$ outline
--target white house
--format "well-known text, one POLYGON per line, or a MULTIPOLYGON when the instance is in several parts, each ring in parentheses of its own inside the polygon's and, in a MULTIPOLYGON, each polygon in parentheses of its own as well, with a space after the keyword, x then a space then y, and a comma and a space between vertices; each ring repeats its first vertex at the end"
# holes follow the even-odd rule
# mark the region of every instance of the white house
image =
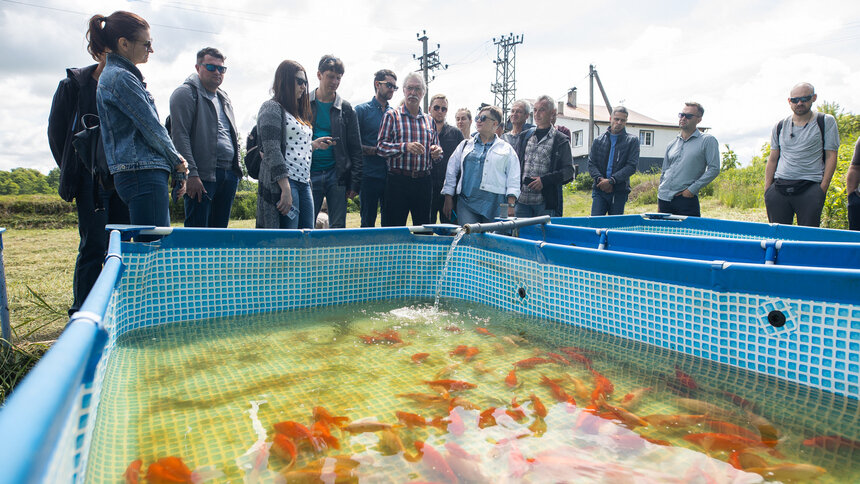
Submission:
MULTIPOLYGON (((625 106, 629 112, 628 121, 626 127, 627 132, 638 136, 640 140, 640 158, 637 171, 647 171, 653 167, 660 168, 667 145, 677 136, 679 129, 677 121, 669 123, 660 121, 637 112, 625 106)), ((588 135, 589 117, 589 103, 577 104, 576 88, 572 88, 568 93, 566 101, 558 101, 558 114, 556 124, 566 126, 571 132, 571 146, 574 163, 577 168, 577 173, 587 172, 588 144, 585 139, 588 135)), ((594 109, 594 139, 598 138, 609 126, 609 112, 604 105, 595 104, 594 109)))

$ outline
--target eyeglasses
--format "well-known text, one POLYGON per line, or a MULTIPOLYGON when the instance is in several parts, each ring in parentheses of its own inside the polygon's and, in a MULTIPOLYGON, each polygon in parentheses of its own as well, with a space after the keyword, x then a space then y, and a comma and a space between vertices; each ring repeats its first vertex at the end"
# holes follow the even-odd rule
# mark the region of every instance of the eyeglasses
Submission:
POLYGON ((698 116, 697 114, 687 113, 678 113, 679 120, 681 118, 692 119, 698 116))
POLYGON ((434 105, 433 108, 434 111, 448 112, 448 108, 444 106, 436 105, 434 105))
POLYGON ((216 70, 220 73, 224 74, 226 72, 227 68, 227 67, 222 65, 208 64, 202 64, 204 68, 205 67, 207 71, 212 72, 216 71, 216 70))
POLYGON ((789 101, 793 104, 803 103, 808 102, 813 98, 813 95, 808 95, 804 96, 798 97, 793 97, 789 98, 789 101))
POLYGON ((296 77, 295 80, 296 83, 300 86, 306 86, 308 85, 308 81, 305 79, 296 77))
POLYGON ((409 92, 422 92, 423 90, 424 89, 420 86, 406 86, 404 89, 409 92))
POLYGON ((400 88, 397 85, 390 82, 377 81, 380 83, 388 87, 390 89, 394 91, 396 91, 400 88))
POLYGON ((498 123, 502 122, 500 120, 488 115, 478 115, 474 118, 476 122, 484 122, 488 120, 492 120, 497 122, 498 123))
POLYGON ((149 41, 135 41, 137 42, 144 46, 147 50, 152 51, 153 51, 152 46, 152 40, 147 40, 149 41))

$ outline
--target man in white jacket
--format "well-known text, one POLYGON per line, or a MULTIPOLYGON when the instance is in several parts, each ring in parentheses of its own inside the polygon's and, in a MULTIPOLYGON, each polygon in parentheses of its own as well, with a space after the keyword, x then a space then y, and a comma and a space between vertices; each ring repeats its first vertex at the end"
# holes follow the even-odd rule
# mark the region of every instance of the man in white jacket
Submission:
POLYGON ((482 108, 475 118, 478 135, 465 140, 459 144, 449 160, 442 193, 445 197, 443 212, 461 225, 472 223, 482 223, 492 221, 498 216, 514 217, 515 213, 516 201, 520 193, 520 163, 514 148, 495 134, 497 127, 501 125, 503 117, 501 110, 493 105, 482 108), (454 206, 453 195, 457 193, 458 197, 456 210, 454 206), (500 212, 500 205, 506 208, 500 212))

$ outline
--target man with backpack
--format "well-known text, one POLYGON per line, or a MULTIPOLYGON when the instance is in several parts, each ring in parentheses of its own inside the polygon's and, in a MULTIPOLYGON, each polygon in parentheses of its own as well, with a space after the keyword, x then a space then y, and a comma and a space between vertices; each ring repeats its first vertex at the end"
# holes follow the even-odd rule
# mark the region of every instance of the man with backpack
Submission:
POLYGON ((234 198, 242 172, 239 166, 239 147, 235 120, 232 105, 228 96, 220 87, 227 69, 224 65, 225 57, 217 48, 205 47, 197 53, 196 73, 188 77, 182 85, 175 90, 170 99, 170 134, 175 147, 188 163, 189 170, 184 201, 186 227, 227 227, 234 198))
POLYGON ((788 101, 794 114, 777 123, 772 132, 771 149, 765 172, 765 203, 769 222, 791 225, 796 214, 798 225, 818 227, 828 188, 836 168, 837 156, 840 141, 837 123, 834 116, 816 112, 811 109, 817 98, 812 85, 808 83, 799 83, 791 89, 788 101))
MULTIPOLYGON (((96 90, 98 79, 105 65, 105 55, 93 56, 97 63, 83 68, 67 68, 67 77, 60 82, 54 95, 48 122, 48 135, 51 151, 60 171, 59 195, 67 202, 76 201, 80 242, 73 277, 73 303, 68 312, 69 316, 78 311, 98 278, 108 247, 108 233, 105 228, 107 224, 129 224, 129 209, 119 197, 113 186, 103 186, 96 173, 88 169, 79 157, 72 144, 74 135, 84 130, 82 123, 84 117, 97 119, 96 90)), ((96 156, 104 156, 103 150, 96 150, 96 156)))

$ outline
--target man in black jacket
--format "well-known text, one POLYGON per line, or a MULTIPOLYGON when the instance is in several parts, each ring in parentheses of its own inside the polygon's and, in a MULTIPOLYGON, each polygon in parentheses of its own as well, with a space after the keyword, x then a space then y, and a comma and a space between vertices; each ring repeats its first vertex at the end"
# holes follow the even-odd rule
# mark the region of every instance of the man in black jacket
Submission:
POLYGON ((516 206, 516 217, 533 217, 543 215, 562 216, 563 207, 562 186, 573 179, 574 172, 570 147, 570 140, 553 126, 552 121, 556 113, 555 101, 549 95, 541 95, 534 104, 534 112, 535 128, 530 129, 526 135, 524 155, 520 160, 522 177, 522 190, 516 206))
POLYGON ((344 64, 339 58, 326 54, 320 60, 317 75, 320 82, 319 87, 310 93, 310 102, 313 115, 313 139, 327 136, 331 136, 335 142, 326 150, 314 150, 311 167, 311 181, 315 208, 314 217, 315 221, 321 209, 323 198, 327 200, 327 208, 331 228, 345 228, 347 198, 354 198, 360 191, 363 158, 357 118, 350 103, 342 99, 336 91, 344 71, 344 64))
POLYGON ((60 169, 59 195, 66 201, 76 201, 80 239, 79 250, 75 265, 73 280, 73 303, 68 312, 70 316, 80 308, 98 278, 107 251, 108 235, 105 229, 106 224, 129 224, 129 214, 127 206, 122 202, 114 189, 104 189, 77 157, 72 141, 74 134, 82 130, 81 117, 88 114, 97 115, 96 100, 96 89, 99 77, 105 65, 105 56, 96 59, 99 63, 83 68, 67 68, 67 77, 60 82, 53 98, 48 123, 48 139, 53 156, 60 169))
POLYGON ((603 135, 593 142, 588 161, 589 173, 594 181, 592 195, 593 200, 591 216, 620 215, 624 213, 624 207, 628 198, 630 190, 629 178, 636 170, 638 163, 640 151, 640 143, 638 137, 627 133, 625 128, 628 117, 628 112, 626 108, 620 106, 613 109, 610 119, 610 127, 603 135))

